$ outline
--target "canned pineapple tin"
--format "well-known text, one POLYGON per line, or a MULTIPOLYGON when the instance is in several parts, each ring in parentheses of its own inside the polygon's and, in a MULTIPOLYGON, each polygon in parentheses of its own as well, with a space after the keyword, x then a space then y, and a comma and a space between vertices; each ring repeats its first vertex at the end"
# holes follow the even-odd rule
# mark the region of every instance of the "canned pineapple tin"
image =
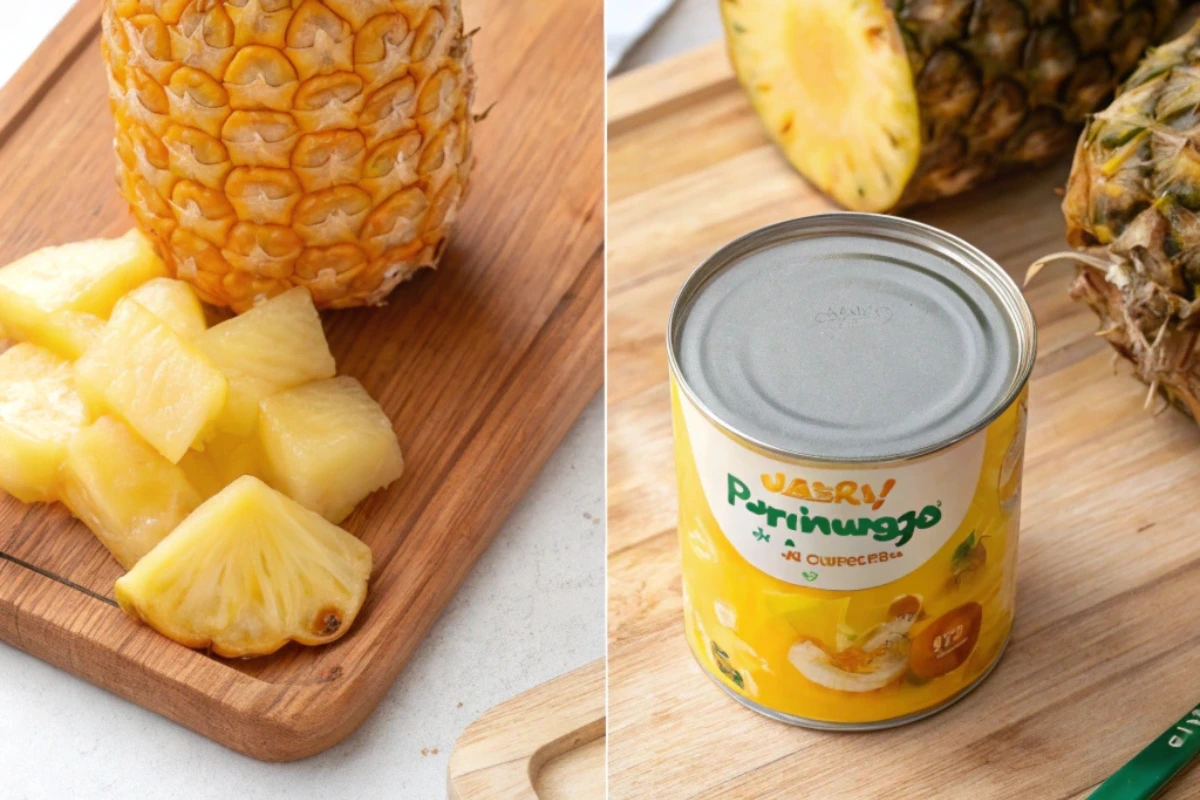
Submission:
POLYGON ((925 225, 894 217, 839 212, 787 222, 752 233, 722 249, 688 278, 672 310, 668 335, 680 502, 680 530, 687 640, 703 668, 737 700, 769 716, 794 724, 825 729, 866 729, 898 725, 934 713, 964 695, 989 673, 1005 648, 1013 620, 1027 387, 1035 356, 1035 321, 1017 286, 995 262, 965 242, 925 225))

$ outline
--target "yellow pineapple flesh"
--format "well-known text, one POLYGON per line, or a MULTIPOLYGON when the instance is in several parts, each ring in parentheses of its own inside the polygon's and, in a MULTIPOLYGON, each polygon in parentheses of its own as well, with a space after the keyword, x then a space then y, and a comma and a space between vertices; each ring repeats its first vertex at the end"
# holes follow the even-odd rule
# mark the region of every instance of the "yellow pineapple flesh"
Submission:
POLYGON ((243 477, 206 502, 116 584, 116 597, 124 611, 177 642, 196 649, 209 648, 221 657, 240 658, 272 654, 291 641, 306 645, 324 645, 341 637, 350 629, 365 599, 372 565, 371 549, 351 535, 252 477, 243 477))
POLYGON ((474 73, 459 0, 235 0, 195 3, 104 0, 102 44, 109 70, 110 97, 116 125, 119 184, 143 230, 161 246, 173 275, 193 284, 206 302, 243 311, 294 286, 307 286, 320 308, 378 304, 404 279, 439 262, 472 168, 474 73))
POLYGON ((213 497, 238 478, 245 476, 251 476, 266 480, 268 475, 260 441, 257 436, 242 437, 219 430, 206 444, 203 451, 192 450, 185 455, 180 464, 190 481, 205 499, 213 497))
POLYGON ((104 417, 74 435, 69 445, 63 466, 61 499, 78 519, 85 523, 125 569, 130 569, 183 521, 202 501, 198 492, 189 482, 182 469, 168 461, 121 422, 110 417, 104 417))
POLYGON ((87 409, 73 386, 71 365, 49 352, 30 344, 20 344, 0 354, 0 488, 25 503, 51 502, 57 499, 58 475, 70 440, 89 420, 87 409))
POLYGON ((119 239, 87 241, 42 249, 0 269, 0 328, 8 338, 40 345, 65 358, 76 359, 91 340, 101 321, 107 318, 121 297, 148 281, 166 274, 165 266, 155 253, 149 241, 136 230, 119 239))
POLYGON ((124 421, 172 463, 177 464, 191 447, 202 447, 225 403, 228 392, 228 381, 209 360, 157 317, 135 301, 127 298, 119 302, 101 338, 75 363, 75 378, 78 389, 96 413, 110 413, 124 421))
POLYGON ((358 382, 352 378, 343 377, 305 385, 270 397, 261 404, 260 433, 270 475, 276 487, 298 502, 335 523, 343 521, 359 503, 372 493, 389 485, 403 475, 404 464, 401 450, 389 418, 358 382))
POLYGON ((198 298, 189 285, 184 282, 163 278, 159 278, 146 283, 131 292, 127 297, 136 301, 166 324, 185 340, 195 339, 206 330, 207 324, 205 312, 198 298))
POLYGON ((297 287, 246 313, 215 326, 197 339, 196 346, 225 374, 230 384, 227 404, 218 423, 222 430, 238 436, 247 436, 253 434, 258 418, 260 401, 276 392, 316 380, 331 378, 336 374, 336 364, 326 340, 319 316, 308 291, 297 287))

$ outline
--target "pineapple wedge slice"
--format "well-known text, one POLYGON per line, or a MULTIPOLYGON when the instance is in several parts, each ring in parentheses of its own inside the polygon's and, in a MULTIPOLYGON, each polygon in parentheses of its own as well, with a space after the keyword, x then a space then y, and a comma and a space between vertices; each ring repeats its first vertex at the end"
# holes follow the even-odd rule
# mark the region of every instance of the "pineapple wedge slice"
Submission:
POLYGON ((920 112, 912 72, 897 23, 886 0, 757 0, 750 2, 722 1, 721 5, 731 59, 739 79, 770 135, 790 162, 818 188, 848 209, 883 212, 896 204, 917 167, 921 152, 920 112))
POLYGON ((181 468, 171 463, 119 421, 110 417, 104 417, 74 436, 68 448, 62 472, 61 498, 77 518, 86 524, 125 569, 129 570, 201 504, 202 498, 189 482, 181 468))
POLYGON ((365 600, 372 563, 371 550, 359 540, 251 477, 242 477, 205 503, 116 584, 116 597, 123 610, 188 648, 210 648, 217 654, 231 659, 273 654, 290 641, 312 646, 330 643, 348 632, 365 600))
POLYGON ((197 339, 197 346, 228 377, 230 388, 228 403, 218 423, 222 430, 243 437, 253 435, 258 418, 260 401, 276 392, 309 382, 333 377, 336 373, 336 364, 328 346, 317 310, 307 289, 295 288, 243 314, 213 327, 197 339))
POLYGON ((401 450, 389 418, 357 380, 346 377, 313 383, 274 395, 261 403, 260 434, 269 472, 275 485, 293 499, 335 523, 340 523, 370 494, 389 485, 403 475, 404 464, 401 450))
POLYGON ((226 379, 212 363, 137 301, 126 298, 118 303, 101 339, 88 350, 75 366, 76 386, 96 413, 110 413, 122 419, 172 463, 177 464, 192 446, 202 447, 203 441, 224 405, 228 391, 226 379))
POLYGON ((89 422, 88 410, 73 386, 71 364, 32 344, 18 344, 0 355, 0 488, 25 503, 50 502, 56 499, 59 469, 65 457, 69 440, 89 422))
POLYGON ((120 298, 151 279, 166 276, 166 268, 148 240, 140 232, 132 231, 120 239, 87 241, 39 250, 0 270, 0 326, 8 337, 37 344, 67 358, 78 357, 70 329, 80 321, 74 314, 86 314, 106 320, 120 298))
POLYGON ((253 476, 267 481, 265 458, 258 436, 242 437, 219 431, 206 443, 204 451, 189 451, 179 463, 191 482, 205 499, 213 497, 237 479, 244 476, 253 476))
POLYGON ((207 324, 204 310, 195 292, 187 283, 167 278, 157 278, 146 283, 131 292, 128 297, 135 300, 165 323, 181 337, 186 340, 193 340, 206 331, 207 324))

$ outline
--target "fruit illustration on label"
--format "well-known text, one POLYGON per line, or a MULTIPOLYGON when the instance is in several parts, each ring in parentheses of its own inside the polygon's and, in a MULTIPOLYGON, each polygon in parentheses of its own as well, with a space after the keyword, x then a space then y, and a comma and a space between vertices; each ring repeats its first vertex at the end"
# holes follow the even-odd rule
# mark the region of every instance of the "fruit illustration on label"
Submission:
POLYGON ((971 602, 954 609, 935 620, 911 640, 910 669, 920 679, 929 680, 949 673, 966 662, 979 638, 983 616, 983 608, 977 603, 971 602))
POLYGON ((860 693, 881 689, 901 677, 909 667, 909 643, 907 635, 921 611, 921 600, 915 596, 910 595, 896 599, 892 606, 889 620, 881 624, 835 652, 830 652, 826 645, 813 641, 800 641, 792 646, 788 654, 789 662, 808 679, 824 687, 840 691, 860 693))

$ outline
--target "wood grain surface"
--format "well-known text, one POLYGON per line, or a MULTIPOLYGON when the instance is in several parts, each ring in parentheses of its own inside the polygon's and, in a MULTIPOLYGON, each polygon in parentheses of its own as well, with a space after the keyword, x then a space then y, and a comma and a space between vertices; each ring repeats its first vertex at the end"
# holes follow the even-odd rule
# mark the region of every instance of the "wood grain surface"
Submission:
MULTIPOLYGON (((124 617, 111 598, 119 567, 82 525, 75 524, 60 507, 29 507, 0 498, 0 639, 253 757, 283 761, 315 754, 344 738, 370 714, 538 471, 603 383, 603 57, 601 0, 549 0, 537 3, 464 0, 480 76, 478 110, 495 107, 478 133, 479 168, 443 267, 398 289, 387 308, 326 314, 326 328, 341 372, 359 378, 393 417, 409 469, 401 483, 373 497, 344 525, 373 548, 376 563, 369 599, 353 631, 336 645, 314 649, 289 648, 270 658, 244 662, 225 661, 182 648, 124 617)), ((41 246, 124 232, 132 223, 115 188, 112 131, 97 35, 100 2, 83 0, 0 96, 0 264, 41 246)))
POLYGON ((602 660, 529 691, 489 711, 466 730, 456 744, 450 760, 448 782, 450 800, 602 800, 605 796, 605 666, 602 660))
MULTIPOLYGON (((674 468, 664 338, 669 304, 687 275, 723 243, 765 224, 834 208, 791 170, 769 145, 729 71, 719 45, 620 78, 610 84, 609 468, 610 492, 610 785, 612 798, 971 798, 1080 799, 1200 700, 1200 448, 1200 430, 1173 409, 1156 417, 1142 408, 1146 389, 1123 368, 1115 375, 1092 314, 1066 297, 1071 267, 1048 268, 1027 291, 1040 327, 1040 353, 1031 391, 1016 629, 1008 653, 990 679, 962 702, 931 719, 894 730, 863 734, 822 734, 769 721, 735 704, 703 675, 689 654, 682 627, 674 468)), ((1037 256, 1064 248, 1064 227, 1055 188, 1063 184, 1068 164, 1013 178, 916 212, 912 216, 953 232, 982 248, 1018 278, 1037 256)), ((1200 797, 1200 770, 1191 770, 1165 794, 1166 798, 1200 797)))

